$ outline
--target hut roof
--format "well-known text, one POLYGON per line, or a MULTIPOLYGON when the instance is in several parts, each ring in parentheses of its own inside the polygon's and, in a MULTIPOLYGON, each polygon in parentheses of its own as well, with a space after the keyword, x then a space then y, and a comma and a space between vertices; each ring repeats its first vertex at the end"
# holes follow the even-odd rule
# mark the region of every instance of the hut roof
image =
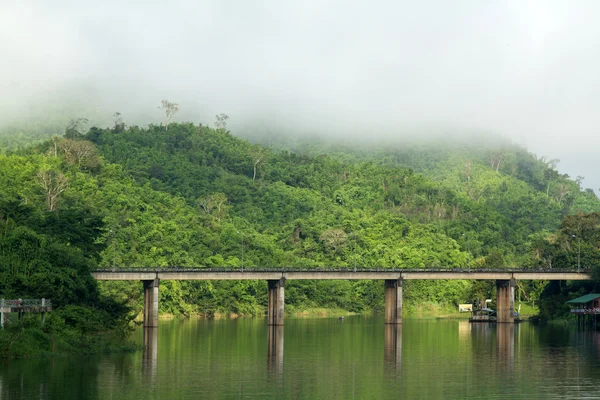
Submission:
POLYGON ((600 294, 588 294, 578 298, 568 301, 565 303, 572 304, 584 304, 589 302, 595 299, 600 298, 600 294))

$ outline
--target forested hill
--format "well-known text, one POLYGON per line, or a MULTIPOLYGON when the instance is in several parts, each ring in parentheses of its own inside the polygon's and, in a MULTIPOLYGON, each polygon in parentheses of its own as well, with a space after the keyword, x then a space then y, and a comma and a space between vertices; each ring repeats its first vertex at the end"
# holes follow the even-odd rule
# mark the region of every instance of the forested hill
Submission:
MULTIPOLYGON (((421 143, 389 144, 357 150, 351 146, 297 146, 296 152, 272 149, 234 137, 226 130, 188 123, 142 128, 117 124, 111 129, 92 128, 84 133, 71 126, 66 135, 14 153, 0 154, 0 253, 3 278, 0 289, 6 295, 44 294, 40 276, 32 281, 39 268, 34 252, 52 242, 81 257, 81 272, 95 267, 242 266, 264 267, 360 266, 389 268, 460 267, 570 267, 574 265, 564 218, 600 211, 600 202, 592 191, 582 191, 579 183, 557 173, 555 163, 536 158, 522 149, 506 144, 499 146, 425 145, 421 143)), ((177 314, 226 312, 259 313, 266 302, 263 282, 216 283, 198 282, 166 282, 161 286, 162 310, 177 314)), ((374 282, 290 282, 286 303, 293 307, 336 307, 358 311, 380 307, 381 287, 374 282)), ((412 282, 406 292, 408 302, 467 301, 481 295, 482 288, 466 282, 412 282)), ((140 289, 126 284, 102 287, 105 293, 136 305, 140 289)), ((592 258, 597 244, 584 242, 582 252, 592 258)), ((48 257, 46 269, 60 268, 62 261, 48 257)))
POLYGON ((531 261, 523 258, 530 235, 557 229, 564 215, 600 211, 600 202, 591 191, 581 191, 580 184, 558 174, 553 163, 547 163, 516 147, 488 147, 411 144, 404 146, 364 149, 358 154, 351 148, 324 148, 329 151, 312 157, 292 152, 274 151, 236 139, 227 132, 189 125, 173 125, 166 131, 158 125, 145 130, 134 128, 122 133, 94 129, 87 135, 99 148, 106 161, 123 165, 127 174, 140 183, 149 183, 153 189, 183 197, 188 205, 196 208, 202 217, 214 216, 215 210, 209 210, 215 196, 222 199, 228 218, 217 218, 218 225, 237 222, 251 234, 268 234, 288 254, 285 259, 248 258, 249 264, 282 265, 282 261, 305 265, 321 262, 348 263, 348 245, 329 250, 324 237, 340 228, 344 242, 355 242, 361 264, 388 266, 456 265, 465 262, 426 244, 442 242, 458 244, 462 251, 469 250, 479 262, 494 249, 502 252, 507 264, 522 265, 531 261), (375 252, 377 248, 391 250, 375 252))

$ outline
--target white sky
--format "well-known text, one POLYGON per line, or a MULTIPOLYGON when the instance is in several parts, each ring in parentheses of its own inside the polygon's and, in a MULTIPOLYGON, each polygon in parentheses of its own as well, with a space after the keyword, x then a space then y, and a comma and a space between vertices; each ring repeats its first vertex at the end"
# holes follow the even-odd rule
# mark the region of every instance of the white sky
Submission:
POLYGON ((209 123, 214 115, 225 111, 240 128, 247 121, 273 121, 329 130, 352 129, 356 134, 383 135, 410 135, 410 127, 442 127, 493 132, 507 136, 537 154, 560 159, 559 169, 574 177, 584 175, 584 187, 600 188, 595 156, 600 148, 600 1, 455 0, 449 1, 256 0, 172 1, 132 0, 0 0, 0 119, 26 115, 35 107, 57 108, 63 102, 90 104, 98 114, 121 111, 126 121, 159 122, 157 106, 162 98, 181 104, 180 118, 209 123))

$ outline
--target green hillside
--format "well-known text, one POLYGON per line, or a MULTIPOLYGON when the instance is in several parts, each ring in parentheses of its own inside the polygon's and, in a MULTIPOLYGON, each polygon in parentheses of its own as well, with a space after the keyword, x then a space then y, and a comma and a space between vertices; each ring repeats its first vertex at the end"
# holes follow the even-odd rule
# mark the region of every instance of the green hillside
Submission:
MULTIPOLYGON (((69 126, 66 135, 26 147, 13 145, 6 136, 0 159, 0 290, 3 297, 51 297, 58 306, 57 324, 77 326, 83 317, 63 316, 73 306, 101 311, 103 324, 127 323, 128 309, 141 310, 141 286, 131 283, 105 283, 99 286, 88 273, 93 268, 174 267, 198 266, 236 268, 247 267, 306 267, 453 268, 576 268, 572 234, 583 240, 581 251, 586 266, 595 265, 598 241, 596 220, 600 202, 593 192, 557 172, 555 163, 534 157, 523 149, 503 141, 439 140, 432 143, 413 141, 362 144, 281 140, 272 149, 232 136, 227 130, 186 123, 144 128, 116 124, 113 129, 92 128, 84 134, 77 124, 69 126)), ((262 315, 266 305, 266 282, 164 282, 161 286, 161 312, 177 315, 220 314, 262 315)), ((324 307, 360 312, 382 309, 383 290, 380 281, 288 282, 285 305, 291 312, 324 307)), ((492 286, 483 282, 407 282, 405 292, 407 308, 413 310, 425 304, 454 304, 489 296, 492 286)), ((520 282, 519 293, 536 300, 541 289, 540 284, 520 282)), ((570 296, 570 287, 560 287, 560 296, 570 296)))

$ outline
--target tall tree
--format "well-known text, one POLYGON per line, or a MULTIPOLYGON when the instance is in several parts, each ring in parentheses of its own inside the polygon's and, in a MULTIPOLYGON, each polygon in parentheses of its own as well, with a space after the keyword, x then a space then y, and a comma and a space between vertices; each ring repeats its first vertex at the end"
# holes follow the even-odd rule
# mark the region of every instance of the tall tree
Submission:
POLYGON ((89 121, 87 118, 75 118, 70 120, 66 128, 65 133, 65 137, 71 139, 79 139, 83 138, 84 134, 85 127, 89 121))
POLYGON ((75 165, 80 169, 92 169, 98 167, 100 163, 100 158, 99 158, 96 146, 91 142, 86 140, 74 140, 65 138, 58 141, 58 146, 63 152, 65 161, 71 165, 75 165))
POLYGON ((38 184, 43 188, 45 196, 47 209, 51 212, 57 210, 61 194, 68 188, 68 180, 60 171, 48 170, 43 170, 38 172, 37 177, 38 184))
POLYGON ((252 147, 251 154, 253 161, 253 182, 254 182, 256 178, 257 170, 259 164, 263 163, 266 157, 266 150, 263 146, 256 145, 252 147))
POLYGON ((165 113, 165 130, 168 130, 168 126, 172 118, 179 110, 179 106, 177 103, 171 102, 167 100, 162 100, 161 102, 161 106, 157 107, 160 109, 165 113))
POLYGON ((214 124, 216 129, 224 132, 227 131, 227 121, 229 118, 229 116, 223 113, 216 115, 214 124))
POLYGON ((222 193, 218 192, 204 197, 198 200, 198 204, 207 214, 212 215, 214 214, 218 221, 220 222, 225 215, 228 207, 228 200, 226 195, 222 193))
POLYGON ((116 133, 120 133, 124 131, 125 129, 125 124, 123 120, 122 116, 120 112, 116 112, 113 114, 113 118, 114 124, 113 131, 116 133))

